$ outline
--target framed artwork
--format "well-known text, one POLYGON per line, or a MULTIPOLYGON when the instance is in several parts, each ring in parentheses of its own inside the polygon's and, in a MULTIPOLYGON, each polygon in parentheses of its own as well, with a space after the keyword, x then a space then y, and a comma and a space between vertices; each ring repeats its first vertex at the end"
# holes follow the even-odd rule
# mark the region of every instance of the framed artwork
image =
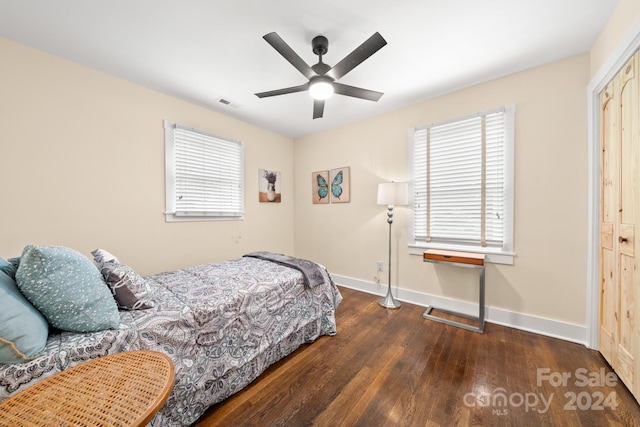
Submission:
POLYGON ((259 202, 270 202, 281 203, 281 173, 276 171, 271 171, 263 169, 259 169, 259 202))
POLYGON ((350 202, 350 167, 341 167, 343 168, 332 169, 330 172, 331 192, 330 190, 331 199, 331 203, 346 203, 350 202))
POLYGON ((343 167, 335 169, 322 171, 317 171, 312 173, 312 204, 341 203, 346 203, 350 202, 350 167, 343 167))
POLYGON ((312 172, 312 204, 328 204, 330 200, 329 195, 329 190, 328 186, 329 178, 329 170, 323 171, 312 172))

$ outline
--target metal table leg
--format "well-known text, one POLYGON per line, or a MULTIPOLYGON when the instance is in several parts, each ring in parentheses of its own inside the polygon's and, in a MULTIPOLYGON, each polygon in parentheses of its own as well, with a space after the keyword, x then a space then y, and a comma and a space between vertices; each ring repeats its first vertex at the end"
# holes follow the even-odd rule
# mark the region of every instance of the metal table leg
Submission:
POLYGON ((432 306, 427 306, 427 308, 422 317, 442 323, 462 328, 471 331, 483 333, 485 320, 485 269, 484 265, 480 266, 455 263, 445 263, 448 264, 479 269, 479 313, 477 317, 453 311, 442 309, 438 309, 432 306), (478 322, 478 326, 469 325, 452 320, 440 318, 429 313, 434 309, 449 314, 473 320, 478 322))

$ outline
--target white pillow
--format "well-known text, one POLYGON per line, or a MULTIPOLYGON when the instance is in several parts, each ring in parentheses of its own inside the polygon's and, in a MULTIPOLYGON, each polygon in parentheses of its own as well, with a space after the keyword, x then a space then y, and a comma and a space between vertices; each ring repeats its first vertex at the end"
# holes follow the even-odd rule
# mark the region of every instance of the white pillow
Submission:
POLYGON ((121 263, 114 255, 107 251, 103 249, 97 249, 91 252, 92 256, 93 255, 95 263, 98 267, 99 270, 101 270, 105 262, 121 263))

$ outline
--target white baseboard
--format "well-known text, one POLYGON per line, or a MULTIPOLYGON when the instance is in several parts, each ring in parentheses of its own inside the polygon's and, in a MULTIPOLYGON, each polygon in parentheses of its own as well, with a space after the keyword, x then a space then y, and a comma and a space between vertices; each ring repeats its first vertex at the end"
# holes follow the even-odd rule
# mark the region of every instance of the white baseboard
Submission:
MULTIPOLYGON (((587 333, 586 326, 582 326, 545 318, 510 311, 493 307, 485 306, 485 322, 497 324, 568 341, 581 344, 587 346, 587 333)), ((478 317, 478 305, 474 303, 447 298, 403 289, 392 289, 394 297, 401 301, 425 307, 430 305, 442 309, 463 313, 478 317)), ((375 295, 384 296, 387 290, 387 286, 339 275, 332 274, 335 283, 341 286, 375 295)))

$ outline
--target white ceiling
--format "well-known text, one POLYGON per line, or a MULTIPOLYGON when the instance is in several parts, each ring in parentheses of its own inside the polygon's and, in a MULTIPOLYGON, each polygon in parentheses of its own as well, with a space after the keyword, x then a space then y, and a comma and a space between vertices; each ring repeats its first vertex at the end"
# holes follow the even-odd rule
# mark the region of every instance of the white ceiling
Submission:
POLYGON ((145 0, 0 0, 0 35, 98 70, 212 109, 293 138, 392 110, 441 94, 588 51, 613 12, 619 0, 406 0, 384 1, 358 0, 145 0), (254 93, 303 84, 307 80, 261 37, 272 31, 277 32, 310 66, 318 61, 311 49, 311 39, 320 33, 329 39, 329 50, 322 60, 333 66, 378 30, 389 43, 339 81, 343 83, 386 93, 378 102, 335 95, 325 103, 324 118, 312 120, 312 101, 307 92, 258 99, 254 93), (219 98, 230 101, 236 106, 223 106, 219 98))

